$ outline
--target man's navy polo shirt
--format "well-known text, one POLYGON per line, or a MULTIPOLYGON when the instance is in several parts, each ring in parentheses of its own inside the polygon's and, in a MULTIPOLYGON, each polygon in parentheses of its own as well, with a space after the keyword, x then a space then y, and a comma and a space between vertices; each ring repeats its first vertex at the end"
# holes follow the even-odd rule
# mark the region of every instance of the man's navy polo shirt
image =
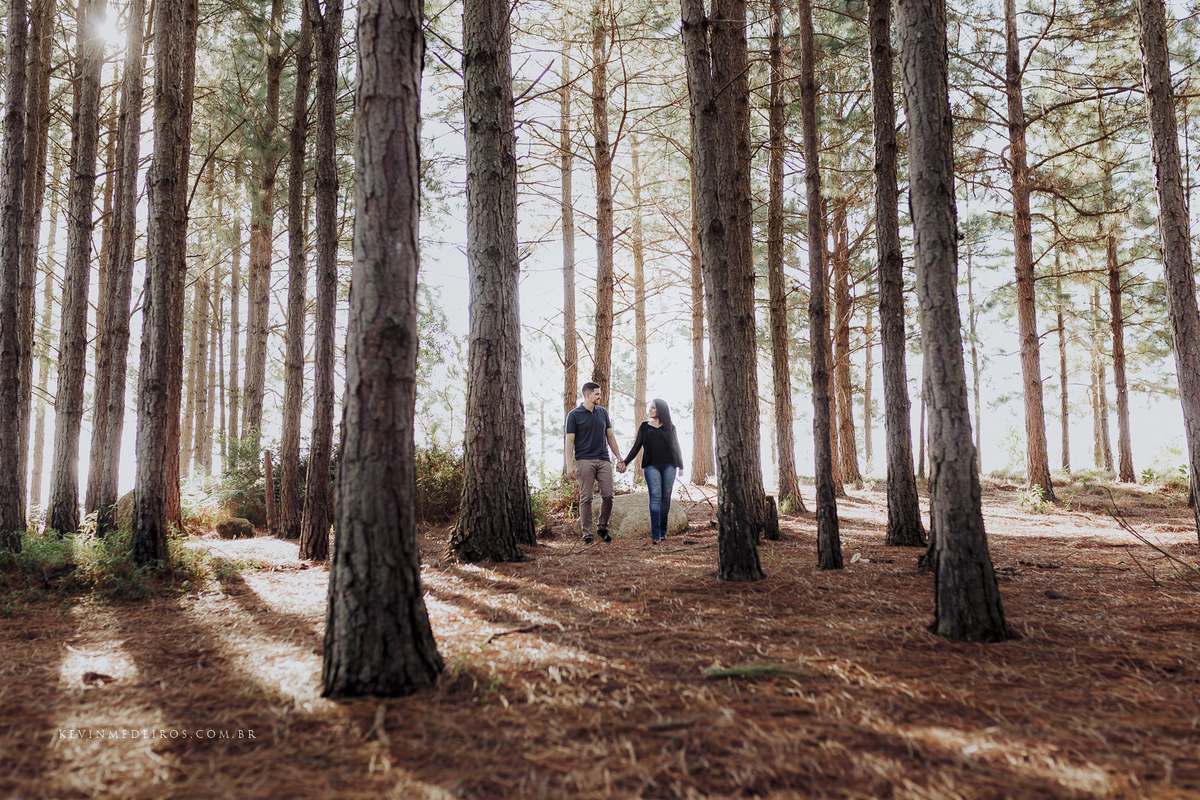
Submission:
POLYGON ((566 424, 566 433, 575 434, 574 451, 576 460, 609 460, 606 433, 612 426, 607 410, 599 405, 595 406, 593 411, 589 412, 584 405, 580 404, 569 413, 566 424))

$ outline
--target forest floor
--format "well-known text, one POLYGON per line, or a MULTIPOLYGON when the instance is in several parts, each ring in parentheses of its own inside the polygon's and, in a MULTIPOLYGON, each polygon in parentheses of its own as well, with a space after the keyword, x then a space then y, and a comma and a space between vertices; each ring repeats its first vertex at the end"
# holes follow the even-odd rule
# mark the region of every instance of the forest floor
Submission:
POLYGON ((1060 488, 1070 504, 1031 514, 1018 504, 1014 485, 985 491, 984 512, 1012 641, 990 645, 954 644, 932 635, 933 578, 913 569, 918 550, 883 547, 887 506, 882 491, 852 491, 839 505, 845 570, 817 571, 812 514, 781 519, 783 540, 761 544, 765 581, 729 584, 716 579, 717 539, 711 495, 689 505, 690 530, 652 548, 647 540, 582 546, 563 521, 524 564, 466 565, 442 559, 447 528, 424 531, 422 573, 432 625, 447 666, 439 685, 410 698, 330 701, 319 696, 327 569, 298 561, 296 544, 263 537, 240 541, 194 538, 224 565, 213 579, 191 593, 120 604, 49 602, 0 619, 0 798, 808 798, 969 798, 1200 797, 1200 579, 1185 579, 1165 553, 1194 566, 1200 562, 1192 516, 1180 495, 1119 486, 1114 500, 1132 527, 1163 550, 1145 544, 1115 524, 1108 495, 1095 486, 1060 488))

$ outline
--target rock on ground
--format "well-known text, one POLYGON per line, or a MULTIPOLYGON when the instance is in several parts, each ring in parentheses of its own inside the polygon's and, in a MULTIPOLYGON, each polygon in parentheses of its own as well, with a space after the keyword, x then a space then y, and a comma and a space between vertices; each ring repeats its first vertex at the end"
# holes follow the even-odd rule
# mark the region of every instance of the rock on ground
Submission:
MULTIPOLYGON (((615 539, 650 539, 650 522, 647 492, 637 492, 628 494, 617 495, 614 499, 608 530, 611 537, 615 539)), ((687 529, 688 524, 687 515, 682 502, 673 498, 669 514, 667 530, 668 535, 678 535, 687 529)), ((598 519, 601 503, 598 493, 593 500, 593 524, 598 519)), ((577 519, 574 524, 574 534, 581 536, 581 522, 577 519)))

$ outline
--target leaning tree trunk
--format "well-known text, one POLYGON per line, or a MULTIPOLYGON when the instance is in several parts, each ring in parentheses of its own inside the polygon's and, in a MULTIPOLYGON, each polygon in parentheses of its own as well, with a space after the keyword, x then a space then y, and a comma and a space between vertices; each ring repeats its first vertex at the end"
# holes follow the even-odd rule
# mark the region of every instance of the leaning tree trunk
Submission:
MULTIPOLYGON (((571 119, 571 85, 569 51, 570 43, 564 29, 562 48, 562 70, 560 96, 560 131, 561 225, 563 256, 563 302, 564 324, 563 358, 564 372, 563 405, 564 418, 575 407, 580 390, 578 379, 578 351, 575 297, 575 239, 572 178, 573 146, 570 133, 571 119)), ((569 456, 564 449, 564 474, 569 456)))
POLYGON ((744 365, 755 363, 755 342, 751 222, 748 65, 745 0, 714 0, 711 16, 705 20, 702 0, 682 1, 682 30, 691 107, 695 198, 711 340, 713 404, 716 422, 718 474, 718 576, 723 580, 756 580, 764 578, 756 545, 761 533, 777 537, 775 508, 764 495, 760 463, 758 401, 756 371, 744 365), (706 43, 705 28, 712 34, 706 43))
POLYGON ((825 260, 825 235, 821 196, 819 135, 816 116, 817 93, 811 0, 800 0, 800 30, 802 57, 800 88, 805 160, 805 176, 807 203, 810 285, 809 318, 810 328, 811 376, 813 387, 814 422, 814 455, 816 478, 816 506, 818 545, 818 564, 821 569, 839 569, 843 567, 836 501, 837 488, 834 476, 834 458, 832 441, 834 434, 829 349, 828 283, 825 260))
POLYGON ((463 489, 459 519, 451 538, 450 550, 465 561, 523 561, 526 557, 519 545, 536 545, 535 530, 525 460, 525 422, 521 375, 521 353, 518 288, 520 273, 516 226, 517 180, 508 6, 506 0, 468 0, 464 12, 464 110, 466 121, 467 199, 467 250, 470 286, 463 489))
POLYGON ((783 16, 781 0, 771 0, 770 11, 772 21, 769 56, 771 75, 769 119, 769 180, 767 254, 769 313, 776 448, 778 453, 778 473, 777 504, 782 513, 803 513, 807 511, 800 491, 794 452, 794 415, 790 369, 787 302, 784 268, 783 200, 784 136, 785 120, 783 94, 782 43, 783 16))
MULTIPOLYGON (((1145 93, 1148 111, 1156 198, 1158 205, 1168 307, 1171 321, 1172 344, 1187 436, 1190 494, 1197 497, 1200 489, 1200 319, 1198 315, 1187 205, 1183 192, 1166 25, 1166 14, 1163 0, 1137 0, 1145 93)), ((1200 537, 1200 502, 1193 506, 1198 533, 1200 537)))
POLYGON ((1025 405, 1025 422, 1027 442, 1027 478, 1029 486, 1040 486, 1046 500, 1055 501, 1048 459, 1035 294, 1035 276, 1032 247, 1029 176, 1026 153, 1026 126, 1022 85, 1022 71, 1016 25, 1015 0, 1005 0, 1006 42, 1006 92, 1008 100, 1008 118, 1013 206, 1014 250, 1016 269, 1016 296, 1025 405))
POLYGON ((132 516, 132 549, 136 563, 147 564, 168 559, 169 507, 170 459, 178 441, 172 435, 172 420, 178 421, 179 405, 172 402, 172 384, 181 384, 182 348, 174 329, 182 327, 182 317, 175 314, 184 290, 181 264, 186 211, 180 207, 181 185, 186 185, 184 132, 181 125, 186 92, 179 77, 183 73, 186 0, 157 0, 153 21, 155 53, 154 90, 154 153, 147 173, 148 215, 142 337, 137 402, 136 472, 132 516))
MULTIPOLYGON (((25 116, 27 24, 25 0, 9 0, 6 42, 7 56, 2 127, 3 138, 0 147, 0 462, 11 465, 18 464, 21 452, 21 413, 19 302, 22 207, 22 191, 24 176, 24 135, 23 124, 25 116)), ((26 524, 24 468, 0 469, 0 548, 19 553, 26 524)))
POLYGON ((104 57, 102 39, 89 33, 105 13, 105 0, 86 0, 78 5, 77 61, 79 80, 73 117, 75 131, 72 140, 71 182, 68 203, 68 243, 63 291, 54 442, 46 528, 63 534, 76 532, 80 526, 79 485, 79 444, 82 419, 86 365, 88 296, 93 222, 93 203, 98 149, 101 73, 104 57))
POLYGON ((885 544, 891 546, 923 546, 926 542, 919 505, 911 442, 910 400, 908 395, 903 290, 903 261, 899 229, 897 174, 898 155, 893 71, 894 59, 890 35, 891 0, 871 0, 869 10, 870 55, 872 91, 876 226, 878 257, 880 327, 885 406, 886 459, 888 526, 885 544))
POLYGON ((316 304, 314 326, 314 403, 299 556, 304 559, 323 560, 328 557, 330 528, 333 516, 330 506, 330 468, 332 453, 334 402, 335 313, 336 309, 338 236, 337 232, 336 111, 338 60, 343 23, 343 0, 328 0, 323 16, 316 0, 306 0, 305 5, 313 26, 317 55, 315 98, 315 180, 316 208, 314 233, 317 251, 316 304))
POLYGON ((305 316, 305 297, 307 285, 304 186, 304 170, 308 123, 307 112, 311 70, 312 36, 310 15, 302 11, 301 38, 296 57, 296 85, 294 94, 293 121, 289 136, 288 213, 289 266, 283 423, 280 449, 281 473, 279 536, 286 539, 297 539, 301 536, 302 502, 299 493, 300 430, 303 389, 305 316))
MULTIPOLYGON (((420 0, 386 3, 364 0, 359 4, 359 59, 356 91, 355 146, 356 223, 347 346, 343 452, 338 493, 338 541, 331 570, 322 677, 325 696, 407 695, 433 684, 443 667, 430 626, 422 588, 417 537, 414 427, 417 342, 417 277, 418 267, 420 76, 423 58, 422 10, 420 0)), ((334 16, 332 2, 325 21, 334 16)))
POLYGON ((936 538, 936 610, 934 632, 954 641, 995 642, 1010 638, 988 549, 982 514, 980 485, 974 463, 957 294, 957 224, 955 208, 952 117, 949 105, 945 0, 897 0, 902 81, 908 122, 914 250, 923 347, 931 409, 931 507, 936 538))

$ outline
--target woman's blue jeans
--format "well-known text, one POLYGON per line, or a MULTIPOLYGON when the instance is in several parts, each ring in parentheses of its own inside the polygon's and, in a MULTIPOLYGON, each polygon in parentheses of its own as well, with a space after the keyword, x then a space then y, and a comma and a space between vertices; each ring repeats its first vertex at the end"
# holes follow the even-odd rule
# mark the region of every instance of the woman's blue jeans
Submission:
POLYGON ((643 465, 643 472, 649 492, 649 509, 652 540, 657 541, 665 537, 668 523, 671 499, 676 472, 676 466, 672 464, 643 465))

